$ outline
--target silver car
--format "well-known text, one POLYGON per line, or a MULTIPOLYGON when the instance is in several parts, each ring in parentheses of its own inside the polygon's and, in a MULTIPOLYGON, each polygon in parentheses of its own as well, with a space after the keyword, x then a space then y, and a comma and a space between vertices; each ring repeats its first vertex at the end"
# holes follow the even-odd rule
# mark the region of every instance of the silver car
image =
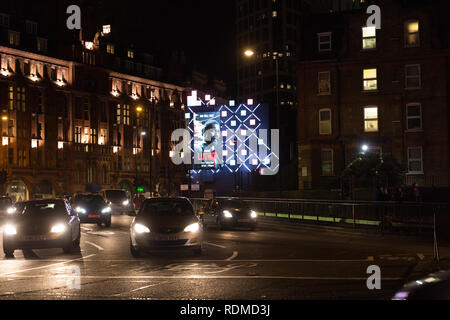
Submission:
POLYGON ((135 257, 140 257, 142 252, 161 251, 176 249, 192 249, 195 254, 202 254, 202 225, 200 220, 194 212, 191 202, 185 198, 155 198, 145 200, 133 221, 130 228, 130 248, 131 254, 135 257))

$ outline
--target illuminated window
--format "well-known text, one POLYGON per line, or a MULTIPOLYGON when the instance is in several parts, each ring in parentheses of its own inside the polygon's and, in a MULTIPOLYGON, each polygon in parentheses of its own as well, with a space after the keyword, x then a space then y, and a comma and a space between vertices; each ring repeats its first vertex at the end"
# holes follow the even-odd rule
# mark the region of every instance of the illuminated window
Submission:
POLYGON ((421 86, 421 70, 420 65, 416 64, 414 65, 406 65, 405 70, 405 82, 406 88, 420 88, 421 86))
POLYGON ((120 104, 117 105, 116 114, 116 122, 119 126, 121 123, 122 108, 120 104))
POLYGON ((332 33, 330 32, 326 32, 328 33, 319 33, 318 36, 318 46, 319 52, 324 52, 331 51, 332 47, 332 33))
POLYGON ((363 46, 362 44, 363 49, 375 49, 376 47, 376 28, 375 26, 372 26, 368 27, 362 28, 363 42, 363 46))
POLYGON ((75 126, 75 136, 74 134, 75 139, 75 143, 81 143, 82 141, 81 136, 82 128, 77 126, 76 128, 75 126))
POLYGON ((132 50, 128 50, 128 58, 129 58, 133 59, 134 57, 134 51, 132 50))
POLYGON ((414 147, 412 148, 408 148, 408 173, 413 174, 423 174, 423 152, 422 147, 414 147))
POLYGON ((365 91, 377 90, 378 89, 377 80, 377 69, 375 68, 373 69, 364 69, 363 74, 363 86, 365 91))
POLYGON ((332 133, 331 113, 331 109, 323 109, 319 111, 319 134, 322 135, 331 135, 332 133))
POLYGON ((130 106, 128 105, 124 105, 123 111, 124 123, 126 125, 130 125, 130 106))
POLYGON ((112 54, 116 53, 115 52, 115 46, 111 44, 107 44, 107 53, 112 54))
POLYGON ((318 91, 319 95, 324 94, 324 95, 329 94, 331 93, 330 74, 330 72, 328 71, 326 72, 319 72, 318 75, 318 91))
POLYGON ((377 132, 379 131, 378 118, 378 108, 376 107, 367 107, 369 108, 364 108, 364 127, 365 132, 377 132))
POLYGON ((405 47, 419 47, 420 45, 419 25, 419 21, 417 20, 413 20, 415 21, 407 21, 405 24, 405 47))
POLYGON ((12 46, 19 46, 20 44, 20 33, 15 31, 10 30, 9 33, 9 44, 12 46))
POLYGON ((96 144, 98 143, 97 136, 98 138, 97 134, 97 130, 95 129, 90 129, 90 143, 92 144, 96 144))
POLYGON ((104 34, 108 34, 111 33, 111 25, 103 25, 103 32, 104 34))
POLYGON ((333 176, 333 150, 331 149, 323 149, 321 152, 321 162, 322 172, 322 176, 333 176))
POLYGON ((37 51, 40 52, 46 52, 47 50, 47 46, 48 40, 43 38, 39 38, 39 36, 36 41, 37 41, 37 51))
POLYGON ((422 117, 421 104, 417 103, 407 104, 407 130, 415 131, 416 130, 421 130, 422 128, 422 117))

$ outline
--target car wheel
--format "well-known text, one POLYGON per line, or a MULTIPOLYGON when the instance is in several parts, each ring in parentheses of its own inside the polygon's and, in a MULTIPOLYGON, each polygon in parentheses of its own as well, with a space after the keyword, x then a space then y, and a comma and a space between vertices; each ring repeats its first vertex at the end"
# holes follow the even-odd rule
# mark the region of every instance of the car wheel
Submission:
POLYGON ((111 216, 109 216, 105 223, 105 227, 108 228, 112 227, 111 226, 111 216))
POLYGON ((219 229, 221 230, 225 230, 225 228, 224 224, 223 224, 221 219, 218 219, 217 224, 219 229))
POLYGON ((140 258, 142 256, 140 251, 134 246, 130 243, 130 251, 133 257, 136 258, 140 258))
POLYGON ((74 248, 74 241, 69 240, 69 242, 66 246, 62 248, 64 253, 68 254, 72 252, 74 248))
POLYGON ((77 239, 74 241, 73 246, 75 248, 80 248, 81 233, 81 229, 79 229, 79 233, 77 239))
POLYGON ((4 253, 7 258, 15 257, 14 256, 14 251, 16 250, 8 248, 4 246, 4 253))

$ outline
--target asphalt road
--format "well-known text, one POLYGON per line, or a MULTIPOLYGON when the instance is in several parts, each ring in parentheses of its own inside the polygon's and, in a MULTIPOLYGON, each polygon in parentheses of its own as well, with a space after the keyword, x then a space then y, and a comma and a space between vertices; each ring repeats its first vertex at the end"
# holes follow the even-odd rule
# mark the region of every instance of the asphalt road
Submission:
POLYGON ((189 252, 158 253, 135 259, 129 253, 129 225, 133 218, 126 216, 114 216, 110 230, 96 225, 82 225, 81 252, 66 255, 59 249, 26 251, 16 250, 14 259, 6 259, 3 255, 2 241, 0 241, 0 299, 34 300, 39 299, 136 299, 167 300, 190 299, 239 300, 357 299, 389 299, 404 283, 419 262, 433 257, 433 244, 428 241, 405 237, 356 233, 346 230, 297 225, 261 220, 256 231, 223 231, 212 229, 205 231, 203 256, 196 256, 189 252), (368 277, 367 268, 374 264, 381 268, 381 290, 368 290, 366 283, 368 277))

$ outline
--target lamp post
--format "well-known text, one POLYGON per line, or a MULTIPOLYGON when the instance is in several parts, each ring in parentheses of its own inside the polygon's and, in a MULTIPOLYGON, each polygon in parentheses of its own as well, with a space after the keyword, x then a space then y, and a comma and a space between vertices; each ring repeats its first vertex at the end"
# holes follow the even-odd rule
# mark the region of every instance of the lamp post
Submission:
POLYGON ((136 135, 136 143, 135 147, 133 151, 135 159, 135 173, 136 195, 138 192, 137 190, 138 186, 138 169, 137 162, 138 150, 138 146, 140 146, 141 135, 139 134, 140 116, 143 110, 143 107, 139 106, 137 106, 136 109, 136 135))
MULTIPOLYGON (((280 129, 280 136, 282 136, 281 133, 281 126, 280 103, 280 95, 279 88, 280 90, 279 77, 279 60, 283 57, 283 53, 273 52, 272 55, 274 61, 275 59, 276 73, 276 103, 277 123, 277 127, 279 131, 280 129)), ((281 155, 279 155, 279 170, 278 174, 279 194, 280 198, 282 198, 282 194, 281 173, 281 155)), ((255 53, 252 49, 248 49, 244 51, 244 53, 245 57, 250 58, 252 58, 255 54, 255 53)))

